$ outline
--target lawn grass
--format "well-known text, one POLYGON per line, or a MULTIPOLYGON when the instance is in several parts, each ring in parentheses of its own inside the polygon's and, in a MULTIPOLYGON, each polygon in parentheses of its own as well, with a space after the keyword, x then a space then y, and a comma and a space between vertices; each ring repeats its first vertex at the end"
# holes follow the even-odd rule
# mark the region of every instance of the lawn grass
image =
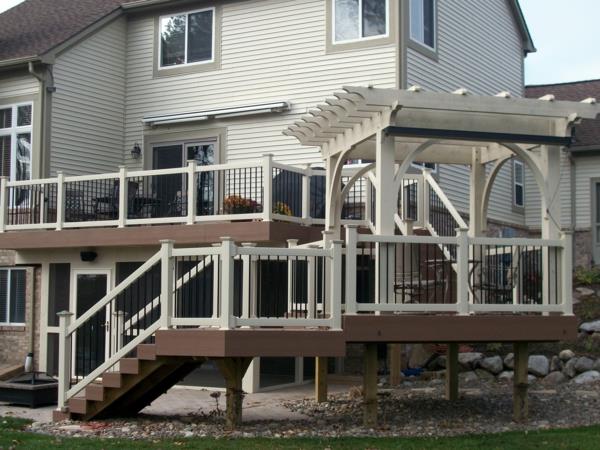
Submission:
POLYGON ((137 441, 117 439, 82 438, 66 438, 42 435, 23 431, 29 421, 10 418, 0 418, 0 449, 42 449, 57 448, 82 449, 115 449, 119 448, 134 449, 148 448, 153 449, 246 449, 250 450, 267 448, 272 449, 402 449, 410 450, 425 449, 441 450, 470 449, 503 450, 540 448, 545 449, 585 450, 598 448, 600 444, 600 426, 574 429, 527 432, 513 432, 490 435, 478 435, 447 438, 352 438, 320 439, 314 438, 280 439, 257 438, 249 439, 224 439, 216 440, 207 438, 159 440, 155 441, 137 441))

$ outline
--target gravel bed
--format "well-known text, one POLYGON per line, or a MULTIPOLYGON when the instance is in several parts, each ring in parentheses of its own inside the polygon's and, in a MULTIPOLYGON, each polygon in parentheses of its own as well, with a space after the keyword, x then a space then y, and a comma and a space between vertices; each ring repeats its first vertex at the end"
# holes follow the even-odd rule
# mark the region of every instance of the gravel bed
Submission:
POLYGON ((530 422, 526 424, 512 423, 512 384, 479 380, 462 386, 460 399, 452 403, 444 400, 444 386, 441 380, 427 381, 407 381, 397 388, 379 388, 379 427, 370 430, 362 426, 362 407, 358 388, 350 388, 348 393, 333 396, 328 403, 318 404, 309 399, 283 403, 290 410, 307 415, 310 419, 289 421, 245 422, 241 429, 231 432, 226 429, 222 414, 204 414, 181 417, 160 417, 140 415, 137 419, 102 421, 84 424, 73 422, 32 424, 31 431, 62 436, 91 436, 107 438, 149 439, 203 437, 223 438, 240 437, 313 437, 374 436, 449 436, 465 434, 575 427, 600 424, 600 383, 577 386, 570 384, 548 387, 540 383, 533 384, 530 389, 530 422))

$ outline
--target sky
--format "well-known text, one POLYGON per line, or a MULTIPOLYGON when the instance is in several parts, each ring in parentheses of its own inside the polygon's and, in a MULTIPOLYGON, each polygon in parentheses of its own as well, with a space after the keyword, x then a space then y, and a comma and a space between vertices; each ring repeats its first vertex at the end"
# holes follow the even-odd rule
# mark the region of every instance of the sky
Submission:
MULTIPOLYGON (((525 63, 527 84, 546 84, 600 78, 600 51, 594 42, 600 41, 597 30, 597 21, 600 16, 600 0, 521 0, 521 4, 538 52, 528 56, 525 63)), ((19 3, 23 0, 0 0, 0 12, 1 12, 19 3)))

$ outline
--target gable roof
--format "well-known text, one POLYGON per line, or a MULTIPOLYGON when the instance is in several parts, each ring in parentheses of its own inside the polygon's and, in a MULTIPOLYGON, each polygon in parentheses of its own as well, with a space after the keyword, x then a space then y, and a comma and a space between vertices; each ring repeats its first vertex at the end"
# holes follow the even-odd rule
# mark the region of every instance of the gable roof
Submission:
MULTIPOLYGON (((581 101, 587 98, 596 98, 600 99, 600 79, 566 83, 528 86, 526 86, 525 95, 530 98, 538 98, 550 94, 554 95, 557 100, 581 101)), ((581 124, 575 129, 575 144, 570 148, 574 151, 595 150, 600 150, 600 118, 593 120, 583 120, 581 124)))
MULTIPOLYGON (((53 49, 79 34, 87 28, 121 7, 140 7, 157 4, 166 3, 174 0, 27 0, 0 14, 0 62, 21 62, 25 60, 33 60, 46 54, 53 49)), ((508 0, 523 38, 525 53, 536 51, 519 4, 518 0, 508 0)))

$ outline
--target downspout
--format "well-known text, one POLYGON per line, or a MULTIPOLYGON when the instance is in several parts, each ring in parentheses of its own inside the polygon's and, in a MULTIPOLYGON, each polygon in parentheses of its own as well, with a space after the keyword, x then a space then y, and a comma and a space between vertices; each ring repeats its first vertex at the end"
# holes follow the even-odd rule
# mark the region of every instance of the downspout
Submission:
MULTIPOLYGON (((575 248, 576 234, 576 194, 575 196, 576 188, 576 168, 575 161, 571 152, 567 151, 568 158, 570 166, 570 182, 571 214, 572 243, 574 249, 575 248)), ((572 263, 574 268, 576 262, 575 251, 572 251, 572 263)))
POLYGON ((56 91, 52 68, 52 64, 43 64, 43 73, 40 75, 35 69, 33 62, 29 62, 28 72, 39 81, 41 86, 40 93, 41 124, 40 128, 40 139, 39 178, 45 178, 49 176, 50 140, 51 132, 50 128, 51 116, 52 94, 56 91))

